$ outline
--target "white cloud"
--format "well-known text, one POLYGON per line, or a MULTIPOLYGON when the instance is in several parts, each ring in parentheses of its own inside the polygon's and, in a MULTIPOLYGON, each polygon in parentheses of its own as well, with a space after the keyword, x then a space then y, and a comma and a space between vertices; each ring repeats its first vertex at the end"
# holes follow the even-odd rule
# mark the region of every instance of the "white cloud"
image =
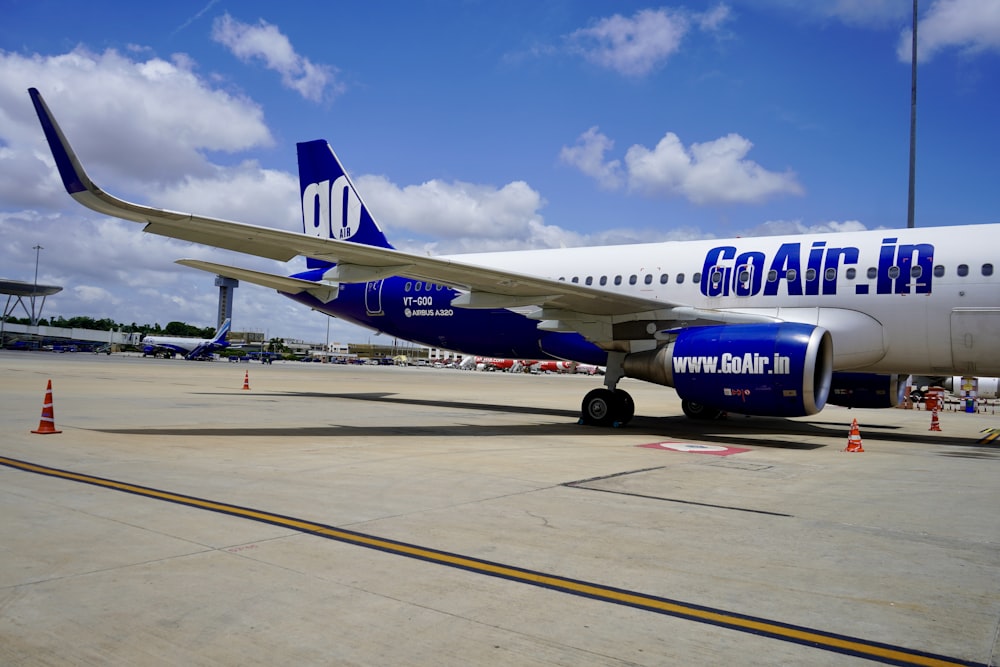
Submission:
POLYGON ((727 20, 731 19, 731 9, 726 5, 722 4, 704 13, 695 14, 694 18, 701 30, 708 31, 715 31, 720 29, 727 20))
POLYGON ((742 237, 827 233, 864 231, 868 229, 864 224, 856 220, 842 221, 825 221, 808 225, 800 220, 772 220, 742 231, 738 235, 742 237))
MULTIPOLYGON (((565 242, 563 231, 545 224, 539 211, 546 203, 540 194, 523 181, 514 181, 501 187, 456 181, 449 183, 435 179, 419 185, 398 186, 383 176, 360 176, 356 183, 372 213, 387 230, 404 230, 421 235, 453 239, 442 244, 422 245, 424 251, 433 248, 438 252, 455 252, 465 247, 470 250, 533 247, 565 242)), ((394 244, 401 246, 396 237, 390 234, 394 244)))
POLYGON ((569 147, 563 147, 560 152, 560 159, 563 163, 576 167, 585 174, 595 179, 599 187, 606 190, 614 190, 622 186, 623 178, 620 160, 605 161, 605 154, 614 147, 614 142, 600 132, 596 126, 590 128, 578 138, 576 145, 569 147))
POLYGON ((727 203, 758 203, 774 196, 785 194, 802 194, 803 190, 792 172, 772 173, 746 157, 753 144, 736 133, 709 142, 692 144, 690 149, 685 148, 675 133, 668 132, 653 149, 635 144, 626 151, 624 171, 617 160, 604 162, 604 154, 614 143, 595 128, 591 128, 579 137, 575 147, 561 149, 561 158, 597 180, 601 187, 613 189, 622 182, 621 171, 630 190, 648 195, 681 196, 696 204, 727 203))
MULTIPOLYGON (((929 61, 939 52, 949 48, 955 48, 967 54, 973 54, 989 51, 1000 52, 1000 3, 995 0, 935 0, 918 23, 918 57, 921 62, 929 61)), ((899 59, 906 62, 911 61, 912 43, 911 27, 901 32, 897 52, 899 59)))
POLYGON ((314 63, 307 58, 296 53, 289 39, 277 27, 260 19, 256 25, 244 23, 232 18, 228 13, 213 22, 212 38, 227 47, 236 56, 245 62, 255 59, 261 59, 267 68, 280 74, 283 85, 297 92, 306 99, 320 102, 328 92, 333 96, 343 92, 344 86, 336 80, 336 67, 314 63))
POLYGON ((912 14, 911 3, 900 0, 825 0, 821 2, 804 2, 800 0, 742 0, 742 3, 758 10, 763 6, 768 6, 804 17, 813 21, 822 21, 835 20, 852 27, 879 29, 898 26, 899 22, 912 14))
POLYGON ((728 6, 720 5, 704 13, 692 13, 684 10, 656 9, 642 9, 629 18, 616 14, 598 21, 590 27, 577 30, 566 37, 570 50, 597 65, 631 77, 642 77, 663 65, 675 53, 679 50, 683 39, 693 24, 703 30, 710 31, 717 30, 730 17, 728 6))
POLYGON ((84 285, 79 285, 71 288, 76 297, 82 304, 97 304, 108 303, 112 305, 117 306, 121 304, 122 300, 104 288, 96 286, 84 285))
POLYGON ((62 189, 27 93, 29 87, 38 87, 82 160, 94 172, 104 173, 106 169, 129 185, 150 182, 166 183, 183 176, 209 174, 212 168, 202 152, 207 150, 231 152, 270 144, 272 139, 259 106, 247 99, 209 88, 194 72, 186 58, 171 62, 162 59, 132 60, 112 49, 98 54, 80 47, 68 53, 54 56, 25 56, 0 51, 0 144, 8 147, 0 156, 4 174, 16 175, 0 186, 4 202, 34 207, 62 189))
POLYGON ((298 180, 294 174, 262 168, 256 161, 249 160, 229 168, 215 167, 211 175, 204 177, 188 177, 150 195, 150 203, 166 208, 294 231, 301 231, 301 213, 298 180))

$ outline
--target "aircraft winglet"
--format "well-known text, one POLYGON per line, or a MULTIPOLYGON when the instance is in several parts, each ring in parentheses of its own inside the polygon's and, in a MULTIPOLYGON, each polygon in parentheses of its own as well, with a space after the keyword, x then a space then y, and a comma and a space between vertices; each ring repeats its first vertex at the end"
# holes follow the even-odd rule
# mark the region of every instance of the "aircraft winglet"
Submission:
POLYGON ((86 174, 79 161, 47 106, 39 91, 32 87, 28 91, 38 116, 64 185, 68 193, 72 195, 95 187, 86 174))

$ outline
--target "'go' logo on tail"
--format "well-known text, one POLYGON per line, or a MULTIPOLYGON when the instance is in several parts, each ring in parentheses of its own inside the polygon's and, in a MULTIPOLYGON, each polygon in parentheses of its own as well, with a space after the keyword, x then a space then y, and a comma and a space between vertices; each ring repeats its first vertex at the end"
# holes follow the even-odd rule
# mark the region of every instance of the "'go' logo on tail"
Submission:
POLYGON ((329 180, 310 184, 303 189, 302 201, 304 232, 321 238, 348 239, 359 230, 362 204, 346 176, 342 175, 331 184, 329 180))

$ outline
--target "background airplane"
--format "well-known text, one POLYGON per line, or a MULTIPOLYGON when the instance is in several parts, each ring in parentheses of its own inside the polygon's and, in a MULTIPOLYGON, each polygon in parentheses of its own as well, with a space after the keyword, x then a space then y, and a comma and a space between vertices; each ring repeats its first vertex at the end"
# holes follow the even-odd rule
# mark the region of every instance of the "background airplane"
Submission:
POLYGON ((938 386, 957 396, 964 396, 967 389, 973 391, 977 399, 996 399, 1000 394, 1000 377, 972 377, 954 376, 942 377, 915 376, 912 378, 913 388, 910 395, 913 401, 922 401, 930 387, 938 386))
POLYGON ((150 354, 155 355, 163 353, 167 356, 173 356, 179 354, 190 360, 211 358, 213 352, 230 346, 226 339, 232 322, 228 317, 211 338, 204 339, 200 338, 184 337, 156 336, 148 335, 141 341, 144 356, 150 354))
POLYGON ((900 402, 906 375, 1000 375, 1000 296, 991 253, 1000 242, 1000 225, 893 230, 426 257, 393 249, 326 141, 299 143, 298 151, 304 234, 131 204, 104 192, 90 180, 36 89, 29 91, 67 192, 81 204, 101 213, 142 223, 148 232, 283 261, 305 255, 308 270, 289 277, 195 260, 179 260, 180 264, 273 288, 308 307, 404 339, 469 354, 507 358, 568 360, 605 367, 604 387, 590 391, 580 404, 583 424, 621 425, 633 418, 635 403, 617 384, 625 376, 674 387, 689 418, 712 418, 723 412, 790 417, 815 414, 828 403, 862 407, 892 407, 900 402))

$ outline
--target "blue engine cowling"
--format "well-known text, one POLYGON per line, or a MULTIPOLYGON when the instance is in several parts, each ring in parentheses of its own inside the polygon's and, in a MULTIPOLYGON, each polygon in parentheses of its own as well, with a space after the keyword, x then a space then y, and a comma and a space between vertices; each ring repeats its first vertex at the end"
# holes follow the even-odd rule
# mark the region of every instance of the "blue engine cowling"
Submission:
POLYGON ((906 383, 900 381, 900 376, 868 373, 837 372, 833 374, 830 395, 828 400, 830 404, 851 408, 894 408, 902 402, 906 383))
POLYGON ((680 330, 672 342, 655 350, 630 354, 625 358, 624 369, 627 376, 674 387, 682 399, 725 411, 745 414, 789 417, 815 414, 824 407, 830 391, 832 371, 832 346, 829 333, 823 328, 805 324, 784 322, 780 323, 742 324, 695 327, 680 330))

